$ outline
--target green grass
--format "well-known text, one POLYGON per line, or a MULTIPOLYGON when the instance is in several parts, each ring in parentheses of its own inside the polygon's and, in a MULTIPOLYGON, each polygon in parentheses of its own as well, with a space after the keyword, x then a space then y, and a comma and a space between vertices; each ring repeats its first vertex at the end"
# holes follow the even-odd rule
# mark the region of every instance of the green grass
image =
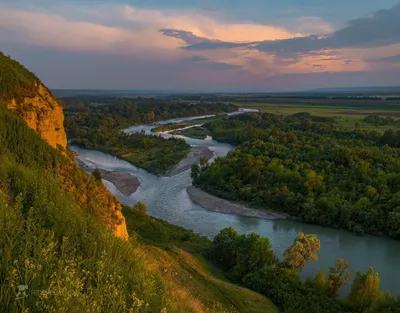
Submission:
POLYGON ((126 218, 128 231, 137 233, 138 239, 144 244, 148 245, 148 252, 152 258, 157 260, 158 266, 162 265, 165 277, 178 292, 182 292, 183 288, 192 295, 210 306, 214 303, 219 303, 223 309, 244 313, 277 313, 278 310, 273 303, 263 296, 259 294, 229 282, 220 269, 207 260, 205 256, 211 244, 210 240, 180 227, 149 216, 140 214, 130 207, 124 207, 123 212, 126 218))
POLYGON ((235 103, 240 107, 257 109, 264 113, 273 113, 279 115, 290 115, 302 112, 307 112, 317 116, 336 117, 338 122, 344 127, 353 129, 355 127, 355 123, 359 123, 362 129, 375 130, 382 132, 391 128, 397 128, 394 126, 377 126, 366 124, 362 120, 366 115, 377 114, 394 115, 392 116, 400 115, 400 106, 380 107, 379 106, 373 107, 370 105, 364 108, 360 105, 349 104, 331 105, 324 103, 319 103, 314 105, 309 103, 272 103, 268 102, 264 103, 256 102, 245 102, 243 103, 235 103))

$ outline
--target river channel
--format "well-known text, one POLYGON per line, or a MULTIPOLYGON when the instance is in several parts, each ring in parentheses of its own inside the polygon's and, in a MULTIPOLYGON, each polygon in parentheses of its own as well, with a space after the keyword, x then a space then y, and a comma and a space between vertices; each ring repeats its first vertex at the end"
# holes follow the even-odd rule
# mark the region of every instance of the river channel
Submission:
MULTIPOLYGON (((379 273, 381 280, 381 289, 392 291, 393 295, 400 295, 400 271, 398 267, 400 263, 400 242, 384 237, 366 236, 358 236, 347 231, 317 226, 294 221, 268 220, 230 215, 208 211, 191 201, 186 191, 187 187, 191 185, 190 170, 172 177, 161 177, 153 175, 147 172, 113 156, 96 151, 86 150, 73 145, 72 150, 80 153, 78 159, 91 169, 99 168, 111 171, 125 171, 133 174, 140 180, 141 185, 135 193, 130 196, 125 196, 118 191, 114 185, 106 181, 105 183, 112 193, 117 196, 122 203, 132 205, 139 201, 144 202, 147 206, 149 215, 162 219, 170 223, 178 225, 210 238, 226 227, 232 226, 240 232, 245 233, 255 232, 270 239, 272 245, 278 256, 292 243, 298 232, 316 234, 322 243, 318 261, 308 263, 303 271, 302 276, 312 275, 321 270, 329 270, 337 258, 344 258, 350 263, 353 273, 359 270, 365 271, 371 266, 379 273)), ((215 156, 225 157, 234 147, 228 144, 217 142, 213 140, 202 140, 183 137, 191 146, 207 146, 213 151, 215 156)), ((144 131, 150 135, 153 125, 139 125, 125 129, 127 133, 144 131)), ((183 118, 157 122, 161 124, 190 120, 195 118, 183 118)), ((342 292, 346 293, 349 289, 349 284, 343 288, 342 292)))

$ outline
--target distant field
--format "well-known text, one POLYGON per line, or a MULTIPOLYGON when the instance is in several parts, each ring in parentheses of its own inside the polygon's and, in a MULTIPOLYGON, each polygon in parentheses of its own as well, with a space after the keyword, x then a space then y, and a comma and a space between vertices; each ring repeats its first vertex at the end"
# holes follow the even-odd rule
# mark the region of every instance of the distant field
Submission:
POLYGON ((300 112, 308 112, 314 115, 333 117, 338 117, 338 121, 345 127, 353 128, 355 123, 359 123, 363 129, 374 129, 382 132, 387 129, 395 127, 393 126, 379 126, 369 125, 362 122, 362 119, 366 116, 375 114, 383 116, 389 116, 395 118, 400 118, 400 103, 396 102, 386 103, 382 104, 382 101, 368 101, 364 104, 360 101, 350 101, 337 103, 337 101, 330 103, 327 100, 316 104, 296 102, 284 103, 264 102, 266 103, 254 102, 235 102, 236 105, 243 108, 252 108, 260 110, 262 112, 268 112, 280 115, 288 115, 300 112))

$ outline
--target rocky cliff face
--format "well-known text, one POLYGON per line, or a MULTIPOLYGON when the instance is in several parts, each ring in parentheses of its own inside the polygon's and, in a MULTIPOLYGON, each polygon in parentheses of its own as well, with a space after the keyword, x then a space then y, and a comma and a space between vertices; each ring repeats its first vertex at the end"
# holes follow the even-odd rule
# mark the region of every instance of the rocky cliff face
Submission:
MULTIPOLYGON (((6 56, 0 52, 0 105, 4 106, 13 111, 23 118, 29 127, 36 131, 48 144, 65 154, 67 145, 67 140, 66 133, 64 129, 64 116, 62 107, 53 96, 49 90, 45 87, 35 75, 16 61, 6 56)), ((125 240, 129 239, 124 217, 121 211, 121 206, 118 201, 102 184, 98 185, 86 174, 70 161, 67 164, 59 165, 58 172, 60 182, 64 191, 70 193, 73 197, 78 205, 83 209, 94 209, 97 211, 95 218, 113 231, 116 236, 125 240)))
POLYGON ((33 97, 24 98, 23 101, 17 101, 13 98, 7 105, 8 109, 16 111, 26 122, 31 128, 38 132, 42 139, 48 142, 48 144, 63 151, 66 149, 67 139, 63 124, 64 122, 64 118, 62 106, 56 101, 47 89, 42 84, 38 83, 37 90, 37 94, 33 97))

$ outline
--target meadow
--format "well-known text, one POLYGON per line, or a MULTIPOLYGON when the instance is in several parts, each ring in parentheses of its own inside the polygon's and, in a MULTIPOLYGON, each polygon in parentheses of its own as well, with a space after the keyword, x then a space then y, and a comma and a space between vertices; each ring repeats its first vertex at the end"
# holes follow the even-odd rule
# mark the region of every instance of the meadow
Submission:
POLYGON ((370 130, 376 130, 383 132, 389 128, 395 128, 392 126, 378 126, 367 124, 362 121, 364 117, 372 115, 387 116, 392 117, 396 119, 400 118, 400 101, 380 100, 343 100, 327 99, 323 100, 301 99, 289 99, 273 98, 268 100, 244 101, 233 102, 241 108, 252 108, 257 109, 264 113, 265 112, 272 113, 285 116, 295 114, 301 112, 306 112, 316 116, 337 117, 338 122, 345 127, 350 128, 354 128, 356 123, 359 123, 359 127, 370 130))

